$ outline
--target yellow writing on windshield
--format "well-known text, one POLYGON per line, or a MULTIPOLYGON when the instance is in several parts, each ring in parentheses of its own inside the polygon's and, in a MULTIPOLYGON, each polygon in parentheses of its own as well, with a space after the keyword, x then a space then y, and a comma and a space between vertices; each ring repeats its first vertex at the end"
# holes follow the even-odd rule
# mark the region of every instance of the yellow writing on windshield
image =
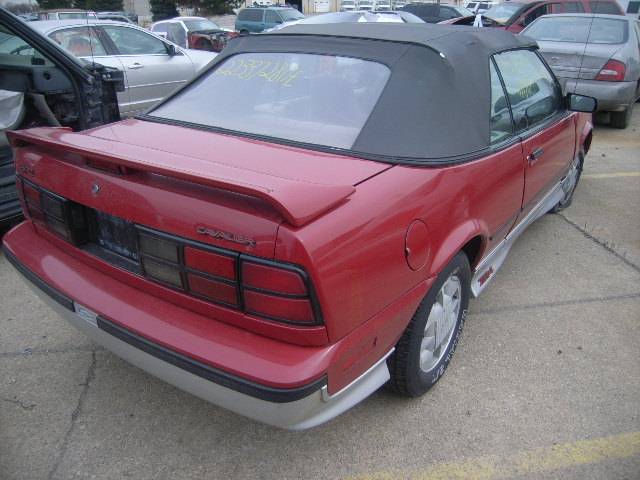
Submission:
POLYGON ((254 79, 261 79, 268 82, 279 84, 286 87, 291 87, 296 79, 300 76, 301 72, 297 64, 282 62, 276 62, 264 60, 248 59, 231 59, 214 71, 215 75, 231 77, 246 81, 254 79))

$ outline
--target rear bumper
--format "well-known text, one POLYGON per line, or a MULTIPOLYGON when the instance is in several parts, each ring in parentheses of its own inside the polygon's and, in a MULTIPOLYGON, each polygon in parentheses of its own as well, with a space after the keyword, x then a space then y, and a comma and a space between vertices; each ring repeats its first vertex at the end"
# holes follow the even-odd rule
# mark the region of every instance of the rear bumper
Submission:
MULTIPOLYGON (((366 398, 389 379, 389 372, 385 361, 391 350, 366 371, 347 386, 334 394, 329 394, 325 376, 311 382, 293 387, 281 388, 265 385, 203 363, 142 336, 106 316, 95 313, 90 305, 81 304, 29 269, 10 249, 5 247, 4 251, 7 258, 20 273, 34 292, 62 317, 93 340, 134 365, 175 386, 212 403, 252 419, 278 427, 296 430, 311 428, 332 419, 366 398)), ((31 228, 26 223, 16 229, 31 228)), ((7 236, 11 240, 11 232, 7 236)))
POLYGON ((596 98, 598 102, 597 111, 621 111, 627 108, 631 103, 635 102, 637 93, 637 86, 636 82, 612 82, 577 79, 561 79, 564 91, 574 93, 590 96, 596 98))

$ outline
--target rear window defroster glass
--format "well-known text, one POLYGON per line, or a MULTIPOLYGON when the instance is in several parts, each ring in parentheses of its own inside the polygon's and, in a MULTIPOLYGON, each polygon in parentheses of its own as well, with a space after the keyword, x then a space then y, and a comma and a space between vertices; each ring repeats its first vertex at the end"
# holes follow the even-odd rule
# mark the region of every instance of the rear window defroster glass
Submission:
POLYGON ((183 91, 151 112, 150 116, 251 134, 331 147, 348 149, 352 147, 375 105, 390 76, 390 70, 380 63, 338 56, 290 53, 246 53, 230 57, 183 91))

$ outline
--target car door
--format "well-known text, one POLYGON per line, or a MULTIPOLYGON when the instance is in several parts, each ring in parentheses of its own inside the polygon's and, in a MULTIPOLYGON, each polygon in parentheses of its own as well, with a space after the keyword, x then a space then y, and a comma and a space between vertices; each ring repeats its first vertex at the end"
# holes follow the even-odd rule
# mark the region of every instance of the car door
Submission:
POLYGON ((573 115, 569 115, 565 108, 560 86, 548 68, 534 51, 525 49, 502 52, 493 56, 505 86, 514 122, 516 134, 521 138, 523 154, 525 161, 525 186, 523 198, 523 216, 527 213, 554 187, 567 172, 575 153, 575 121, 573 115))
POLYGON ((104 34, 113 44, 117 51, 118 57, 123 66, 126 78, 126 91, 128 95, 128 102, 123 110, 129 115, 141 113, 171 93, 194 76, 196 70, 189 57, 178 49, 175 55, 170 55, 169 45, 160 39, 140 29, 124 25, 103 25, 99 27, 104 34))
MULTIPOLYGON (((116 68, 122 71, 124 67, 110 43, 101 38, 101 32, 94 27, 86 26, 73 26, 75 27, 62 28, 48 33, 47 36, 56 43, 75 56, 83 59, 87 61, 91 61, 109 67, 116 68)), ((125 74, 125 90, 117 93, 118 102, 121 114, 126 114, 127 107, 129 103, 129 95, 127 89, 127 80, 125 74)))
POLYGON ((265 29, 273 28, 277 25, 284 23, 281 18, 277 12, 272 10, 266 10, 264 17, 264 23, 265 29))

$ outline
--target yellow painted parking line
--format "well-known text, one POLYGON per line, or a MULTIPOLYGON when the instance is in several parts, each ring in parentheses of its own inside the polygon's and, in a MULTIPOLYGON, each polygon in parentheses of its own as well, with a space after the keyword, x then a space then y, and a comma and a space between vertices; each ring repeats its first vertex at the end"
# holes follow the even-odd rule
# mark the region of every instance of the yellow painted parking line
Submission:
POLYGON ((456 462, 436 464, 423 470, 377 472, 349 477, 349 480, 397 480, 401 479, 420 480, 490 480, 511 479, 524 475, 535 475, 582 465, 591 465, 610 460, 616 460, 640 456, 640 432, 632 432, 613 436, 584 440, 517 452, 503 456, 493 455, 469 459, 456 462))
POLYGON ((613 173, 608 173, 588 174, 582 175, 582 178, 598 179, 607 178, 631 177, 636 177, 640 176, 640 172, 615 172, 613 173))

